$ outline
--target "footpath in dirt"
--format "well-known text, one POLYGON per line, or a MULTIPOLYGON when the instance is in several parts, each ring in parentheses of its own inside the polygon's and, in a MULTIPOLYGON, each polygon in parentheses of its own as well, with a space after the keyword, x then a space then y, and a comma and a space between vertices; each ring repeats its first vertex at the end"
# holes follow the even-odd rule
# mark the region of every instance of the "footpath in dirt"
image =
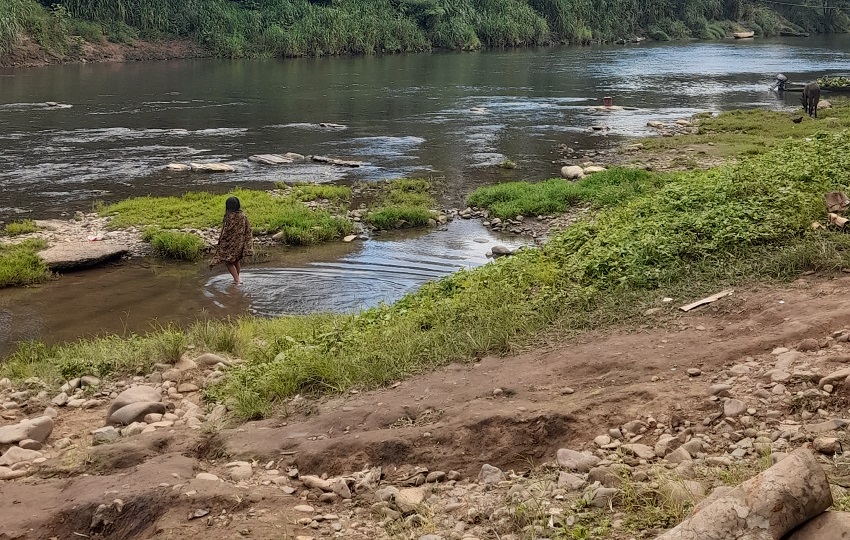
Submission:
POLYGON ((104 538, 141 539, 318 538, 446 540, 553 538, 654 538, 687 517, 689 508, 714 490, 739 483, 806 447, 819 456, 813 466, 825 469, 832 489, 825 504, 850 505, 844 489, 850 478, 842 453, 847 441, 850 358, 850 305, 843 301, 850 279, 809 275, 787 286, 747 288, 687 314, 677 311, 680 299, 648 312, 645 325, 586 334, 576 340, 504 358, 487 357, 470 364, 458 364, 382 389, 317 400, 300 396, 287 402, 287 415, 241 424, 232 419, 225 406, 203 403, 200 392, 238 360, 209 355, 186 355, 175 365, 160 365, 147 376, 107 382, 91 377, 71 380, 59 392, 32 378, 19 385, 0 379, 0 539, 104 538))

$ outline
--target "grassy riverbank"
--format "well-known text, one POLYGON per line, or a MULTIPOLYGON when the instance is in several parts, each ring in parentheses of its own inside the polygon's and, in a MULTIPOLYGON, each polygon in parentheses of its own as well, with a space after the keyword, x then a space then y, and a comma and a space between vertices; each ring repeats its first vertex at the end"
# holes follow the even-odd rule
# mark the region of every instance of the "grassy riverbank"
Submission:
POLYGON ((553 237, 546 245, 428 284, 394 304, 351 315, 318 315, 199 323, 186 329, 170 328, 144 336, 112 337, 51 347, 28 343, 1 365, 0 376, 58 378, 92 373, 145 372, 156 362, 175 360, 188 346, 238 356, 246 363, 230 371, 224 382, 208 390, 209 398, 231 403, 239 414, 250 418, 270 413, 281 400, 300 392, 339 392, 349 388, 381 385, 458 360, 507 351, 554 326, 562 336, 639 317, 647 307, 660 306, 664 295, 684 302, 731 284, 791 278, 806 270, 832 271, 850 266, 850 237, 839 231, 811 229, 813 220, 825 221, 824 192, 846 188, 846 171, 850 169, 850 132, 841 131, 782 142, 762 155, 744 157, 740 162, 705 171, 666 174, 616 170, 586 179, 579 200, 597 205, 594 217, 553 237))
POLYGON ((141 197, 128 199, 102 208, 99 214, 113 218, 109 226, 116 228, 143 226, 161 229, 200 229, 220 226, 223 216, 225 201, 230 195, 238 197, 256 233, 282 233, 281 242, 295 245, 308 245, 343 237, 353 231, 353 223, 326 210, 308 208, 301 202, 322 198, 326 193, 336 197, 351 197, 348 188, 336 188, 305 186, 293 186, 288 194, 277 194, 259 190, 236 190, 231 193, 219 195, 203 192, 188 193, 181 197, 141 197))
POLYGON ((414 227, 422 227, 428 225, 429 221, 436 219, 437 215, 432 209, 437 204, 429 192, 431 185, 429 181, 421 179, 398 179, 380 183, 377 195, 373 204, 366 216, 366 221, 378 229, 387 230, 414 227))
POLYGON ((467 50, 488 47, 517 47, 561 42, 582 44, 626 39, 639 35, 662 41, 687 38, 721 39, 736 31, 751 29, 759 35, 774 36, 785 30, 813 32, 846 31, 850 26, 846 7, 824 10, 779 3, 767 7, 757 2, 738 0, 723 3, 701 0, 679 2, 626 0, 612 4, 596 0, 370 0, 322 2, 303 0, 191 0, 183 3, 170 0, 141 0, 132 4, 124 0, 61 0, 53 2, 30 0, 6 0, 0 4, 0 55, 15 48, 24 34, 57 54, 79 54, 84 42, 97 44, 102 42, 131 43, 134 39, 191 38, 216 56, 244 57, 395 53, 427 50, 433 48, 467 50))

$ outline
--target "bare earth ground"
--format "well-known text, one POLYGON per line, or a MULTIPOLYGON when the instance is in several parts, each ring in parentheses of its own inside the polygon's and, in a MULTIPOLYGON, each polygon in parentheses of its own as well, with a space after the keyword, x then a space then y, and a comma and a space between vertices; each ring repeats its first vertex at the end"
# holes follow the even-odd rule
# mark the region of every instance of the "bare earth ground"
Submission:
MULTIPOLYGON (((689 420, 695 424, 718 409, 705 390, 730 366, 810 337, 820 340, 846 325, 850 308, 844 297, 850 277, 833 278, 811 275, 783 287, 760 286, 744 290, 686 315, 675 307, 693 299, 678 299, 650 317, 642 328, 622 328, 585 334, 573 342, 557 343, 507 358, 487 357, 474 364, 453 365, 389 388, 314 401, 299 398, 290 404, 290 415, 223 429, 212 437, 206 430, 172 429, 126 438, 109 445, 89 447, 90 431, 103 425, 104 409, 62 409, 49 442, 69 435, 76 444, 61 453, 46 451, 51 457, 30 476, 0 482, 0 538, 130 538, 149 539, 312 538, 327 513, 327 523, 342 519, 345 527, 333 536, 347 538, 379 538, 368 534, 346 534, 363 528, 370 519, 355 511, 352 501, 318 502, 315 491, 288 489, 290 466, 302 474, 347 474, 380 465, 386 478, 396 480, 415 475, 415 467, 460 472, 460 485, 475 478, 484 463, 521 472, 553 459, 558 448, 582 448, 609 427, 652 416, 661 424, 689 420), (205 470, 226 478, 225 461, 254 459, 255 481, 215 482, 194 479, 196 473, 205 470), (700 367, 701 376, 688 377, 686 369, 700 367), (196 519, 189 519, 194 511, 210 512, 196 519), (314 507, 304 520, 304 503, 314 507)), ((0 425, 14 423, 20 419, 4 413, 0 425)))
POLYGON ((156 42, 137 40, 130 44, 121 44, 108 42, 98 43, 83 42, 78 50, 72 51, 65 55, 50 52, 28 37, 24 37, 21 43, 6 55, 0 55, 0 67, 34 67, 55 64, 89 62, 118 62, 152 60, 162 60, 206 57, 210 55, 196 44, 188 40, 167 40, 156 42))

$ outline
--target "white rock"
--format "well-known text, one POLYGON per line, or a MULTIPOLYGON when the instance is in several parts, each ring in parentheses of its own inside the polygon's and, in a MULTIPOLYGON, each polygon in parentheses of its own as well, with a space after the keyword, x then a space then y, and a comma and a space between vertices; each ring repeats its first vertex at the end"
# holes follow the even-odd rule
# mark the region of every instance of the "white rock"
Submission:
POLYGON ((43 443, 45 442, 53 430, 54 424, 53 420, 47 416, 42 416, 31 420, 26 418, 17 424, 0 427, 0 445, 16 444, 21 441, 27 439, 33 439, 43 443))
POLYGON ((33 461, 31 460, 44 456, 41 452, 33 450, 29 450, 16 446, 11 446, 0 458, 0 466, 12 466, 22 462, 33 461))
POLYGON ((562 167, 560 171, 562 177, 566 179, 575 180, 582 179, 585 175, 584 171, 581 166, 573 165, 562 167))

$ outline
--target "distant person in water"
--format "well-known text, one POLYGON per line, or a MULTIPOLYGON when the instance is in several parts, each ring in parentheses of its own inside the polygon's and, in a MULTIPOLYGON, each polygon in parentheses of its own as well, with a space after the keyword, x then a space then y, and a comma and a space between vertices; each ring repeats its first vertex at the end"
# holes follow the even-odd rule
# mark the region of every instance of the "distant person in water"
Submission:
POLYGON ((231 274, 236 284, 240 284, 240 264, 242 259, 253 254, 253 242, 251 226, 246 216, 242 211, 240 202, 237 197, 229 197, 225 204, 225 213, 222 228, 211 266, 223 263, 231 274))

